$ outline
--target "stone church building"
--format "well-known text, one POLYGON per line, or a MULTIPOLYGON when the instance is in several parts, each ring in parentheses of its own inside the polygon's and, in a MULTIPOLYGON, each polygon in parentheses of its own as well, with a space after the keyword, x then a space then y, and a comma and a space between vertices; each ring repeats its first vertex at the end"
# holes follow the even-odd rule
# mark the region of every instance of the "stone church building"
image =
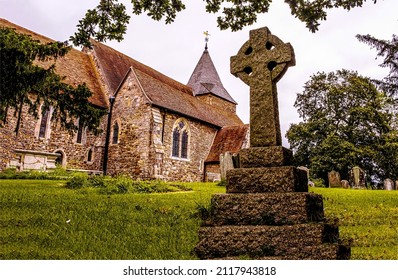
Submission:
MULTIPOLYGON (((16 168, 20 170, 38 169, 45 170, 54 168, 58 164, 70 170, 82 170, 92 173, 104 173, 112 175, 125 174, 137 179, 159 179, 171 181, 198 181, 219 179, 220 173, 219 159, 221 154, 228 152, 235 153, 248 145, 248 126, 244 125, 236 113, 236 103, 223 86, 209 53, 206 47, 186 85, 179 82, 103 44, 93 41, 93 48, 81 51, 73 49, 64 57, 57 60, 56 65, 57 73, 66 77, 66 82, 74 86, 85 83, 93 93, 90 102, 95 106, 107 109, 108 114, 103 117, 100 127, 104 133, 96 136, 80 126, 77 132, 73 134, 67 132, 51 121, 51 111, 39 112, 40 118, 36 119, 24 111, 18 136, 14 131, 17 120, 13 112, 9 112, 6 123, 0 128, 0 170, 7 168, 16 168)), ((0 27, 10 27, 21 33, 28 34, 44 43, 52 40, 0 18, 0 27)))

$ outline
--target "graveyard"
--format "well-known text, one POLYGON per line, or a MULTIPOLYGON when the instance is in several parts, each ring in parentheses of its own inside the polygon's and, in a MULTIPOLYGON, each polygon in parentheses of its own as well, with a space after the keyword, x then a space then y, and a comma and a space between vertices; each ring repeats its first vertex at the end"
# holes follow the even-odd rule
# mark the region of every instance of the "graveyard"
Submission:
MULTIPOLYGON (((225 188, 213 183, 184 183, 191 191, 145 194, 132 193, 108 195, 99 193, 94 189, 65 189, 65 181, 49 180, 24 180, 0 180, 0 201, 2 208, 0 215, 1 243, 0 259, 120 259, 198 259, 193 250, 198 241, 198 233, 203 217, 208 209, 211 197, 215 194, 225 193, 225 188)), ((398 192, 379 190, 364 190, 333 188, 310 188, 309 192, 323 195, 325 216, 339 224, 340 238, 351 244, 351 260, 369 259, 374 260, 398 260, 397 232, 398 224, 398 192)))
MULTIPOLYGON (((79 259, 112 260, 212 260, 216 259, 239 260, 398 260, 398 181, 389 178, 396 175, 390 171, 378 177, 367 173, 359 166, 364 161, 338 168, 343 174, 331 169, 324 177, 310 181, 311 171, 305 166, 297 166, 293 154, 299 146, 291 145, 291 149, 283 147, 279 115, 277 83, 296 62, 294 48, 275 35, 266 27, 251 30, 248 39, 230 60, 230 72, 250 88, 250 123, 249 146, 232 155, 228 164, 226 155, 220 168, 225 177, 223 182, 178 182, 161 178, 139 178, 135 181, 128 176, 107 177, 105 164, 103 176, 88 176, 85 172, 53 178, 18 178, 0 180, 0 204, 2 208, 0 215, 0 259, 7 260, 18 259, 54 259, 75 260, 79 259)), ((180 133, 177 128, 173 144, 179 145, 180 133)), ((333 135, 329 139, 331 144, 340 137, 333 135)), ((184 147, 188 148, 188 131, 185 138, 184 147)), ((181 158, 188 159, 187 153, 181 151, 181 158)), ((378 162, 369 160, 368 168, 378 162)))

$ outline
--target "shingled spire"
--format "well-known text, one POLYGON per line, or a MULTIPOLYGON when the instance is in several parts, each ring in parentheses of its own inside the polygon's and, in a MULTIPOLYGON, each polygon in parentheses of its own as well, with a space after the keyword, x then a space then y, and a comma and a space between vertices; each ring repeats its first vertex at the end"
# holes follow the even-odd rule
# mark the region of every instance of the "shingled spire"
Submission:
POLYGON ((212 94, 216 96, 232 103, 237 104, 235 100, 232 98, 224 87, 222 83, 215 67, 210 56, 206 42, 206 47, 188 82, 187 86, 191 87, 195 96, 208 94, 212 94))

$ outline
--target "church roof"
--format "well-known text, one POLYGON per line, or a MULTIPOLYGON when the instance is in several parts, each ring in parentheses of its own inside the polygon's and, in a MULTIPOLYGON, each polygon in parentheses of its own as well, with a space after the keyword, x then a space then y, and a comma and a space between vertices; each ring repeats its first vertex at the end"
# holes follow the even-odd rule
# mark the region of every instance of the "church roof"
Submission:
MULTIPOLYGON (((72 48, 65 56, 57 59, 56 64, 56 72, 61 76, 65 76, 65 82, 73 86, 85 83, 92 92, 93 94, 88 100, 93 104, 105 108, 107 107, 107 98, 101 88, 97 73, 91 58, 87 54, 72 48)), ((4 19, 0 18, 0 27, 12 28, 19 33, 29 35, 34 39, 44 43, 54 42, 54 40, 24 28, 8 21, 4 19)), ((50 61, 46 62, 37 62, 37 64, 46 67, 51 65, 54 61, 50 61)))
POLYGON ((206 163, 213 162, 219 162, 219 158, 220 154, 224 154, 226 152, 237 153, 241 150, 242 146, 247 139, 247 134, 249 129, 249 125, 248 124, 242 125, 228 126, 224 127, 217 133, 210 151, 208 156, 205 161, 206 163))
POLYGON ((215 67, 213 63, 206 45, 206 48, 198 62, 189 80, 187 85, 191 87, 193 91, 194 95, 212 94, 219 97, 232 103, 237 104, 235 100, 232 98, 224 87, 222 83, 215 67))
POLYGON ((94 54, 102 70, 104 76, 111 92, 116 93, 127 72, 133 70, 137 77, 144 91, 152 105, 159 107, 220 127, 231 125, 238 125, 243 123, 235 113, 234 113, 214 107, 200 100, 193 95, 192 88, 177 81, 117 51, 103 44, 92 41, 94 54))

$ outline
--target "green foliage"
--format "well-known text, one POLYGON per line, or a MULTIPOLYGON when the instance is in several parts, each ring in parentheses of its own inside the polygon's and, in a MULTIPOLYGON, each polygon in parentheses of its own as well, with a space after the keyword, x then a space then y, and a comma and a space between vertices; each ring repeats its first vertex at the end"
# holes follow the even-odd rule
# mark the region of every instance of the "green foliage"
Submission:
POLYGON ((310 180, 314 183, 314 187, 319 188, 325 188, 326 186, 325 181, 321 178, 314 178, 316 179, 312 179, 310 180))
MULTIPOLYGON (((78 31, 72 36, 70 38, 74 45, 78 46, 91 47, 90 38, 93 38, 99 41, 103 42, 107 40, 115 40, 119 41, 123 40, 123 36, 126 32, 130 17, 126 12, 126 8, 123 4, 119 4, 117 0, 100 0, 98 6, 94 9, 88 10, 84 18, 78 22, 78 31)), ((159 1, 155 1, 156 4, 159 1)))
POLYGON ((73 87, 63 82, 64 78, 56 74, 55 62, 58 57, 63 57, 72 48, 67 43, 55 42, 43 44, 27 35, 19 34, 12 29, 1 27, 0 33, 0 124, 7 122, 7 115, 10 110, 14 110, 14 114, 18 116, 18 121, 14 132, 18 133, 20 123, 23 119, 22 112, 22 106, 27 106, 29 114, 37 118, 40 111, 43 112, 51 107, 52 109, 52 119, 57 121, 65 128, 69 130, 77 130, 75 123, 76 117, 89 128, 87 129, 97 132, 101 116, 106 112, 100 109, 94 108, 87 100, 92 94, 85 84, 73 87), (46 69, 37 65, 37 61, 50 61, 54 63, 46 69))
POLYGON ((76 173, 66 182, 66 188, 74 189, 89 188, 97 189, 100 194, 105 194, 109 195, 114 194, 143 193, 149 194, 152 193, 164 193, 169 192, 190 191, 190 188, 181 183, 167 183, 163 181, 156 180, 152 181, 135 181, 128 177, 124 176, 119 176, 114 178, 103 176, 89 176, 85 173, 76 173))
MULTIPOLYGON (((126 12, 126 8, 124 4, 120 3, 116 0, 100 0, 98 6, 94 9, 88 11, 83 19, 79 21, 78 30, 71 38, 72 42, 76 45, 85 46, 90 46, 90 37, 103 41, 115 39, 121 41, 126 30, 130 17, 126 12)), ((241 1, 231 0, 204 0, 206 13, 216 13, 221 12, 222 16, 217 17, 218 26, 221 30, 230 29, 234 31, 240 30, 244 27, 255 23, 259 14, 267 13, 272 0, 245 0, 241 1)), ((342 8, 348 10, 357 7, 361 7, 367 0, 315 0, 311 1, 295 0, 285 0, 291 10, 292 15, 305 23, 307 28, 312 32, 317 31, 321 21, 326 20, 328 10, 335 8, 342 8)), ((133 13, 137 15, 145 13, 154 20, 159 21, 164 18, 167 25, 175 20, 177 13, 185 9, 184 1, 178 0, 164 0, 160 1, 140 0, 131 0, 133 13)), ((377 0, 369 0, 375 3, 377 0)))
POLYGON ((72 173, 69 173, 64 169, 62 167, 58 167, 55 169, 47 172, 35 170, 19 171, 13 168, 9 168, 4 170, 0 173, 0 179, 19 179, 42 180, 64 180, 70 177, 72 173))
POLYGON ((322 72, 312 76, 310 80, 305 85, 303 93, 298 94, 295 104, 303 121, 298 124, 291 125, 286 135, 291 147, 295 154, 295 164, 308 166, 315 178, 321 178, 327 181, 327 173, 332 170, 339 171, 343 179, 347 179, 349 171, 353 166, 359 166, 366 171, 368 181, 376 182, 388 178, 395 179, 397 175, 395 171, 398 170, 398 149, 397 127, 395 122, 396 112, 390 108, 394 101, 384 93, 379 91, 370 79, 361 76, 354 72, 346 70, 341 70, 336 72, 326 73, 322 72))
POLYGON ((75 173, 72 177, 72 178, 68 180, 65 186, 70 189, 78 189, 89 186, 89 179, 88 174, 84 173, 75 173))
POLYGON ((365 43, 378 50, 377 56, 384 59, 380 66, 391 69, 389 73, 383 80, 374 80, 382 89, 385 92, 395 99, 395 102, 398 102, 398 39, 398 35, 393 34, 391 40, 381 40, 374 37, 370 35, 357 35, 357 37, 360 41, 365 43))

